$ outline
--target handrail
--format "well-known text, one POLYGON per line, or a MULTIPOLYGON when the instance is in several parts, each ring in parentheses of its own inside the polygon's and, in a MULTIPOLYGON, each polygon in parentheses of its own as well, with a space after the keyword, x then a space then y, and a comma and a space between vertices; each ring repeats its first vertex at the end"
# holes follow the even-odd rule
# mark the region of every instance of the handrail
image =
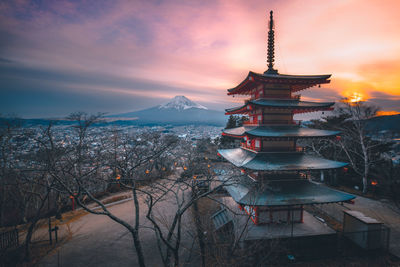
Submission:
POLYGON ((279 125, 301 125, 302 120, 269 120, 257 121, 257 123, 250 122, 249 120, 243 122, 243 125, 252 126, 260 126, 279 125))

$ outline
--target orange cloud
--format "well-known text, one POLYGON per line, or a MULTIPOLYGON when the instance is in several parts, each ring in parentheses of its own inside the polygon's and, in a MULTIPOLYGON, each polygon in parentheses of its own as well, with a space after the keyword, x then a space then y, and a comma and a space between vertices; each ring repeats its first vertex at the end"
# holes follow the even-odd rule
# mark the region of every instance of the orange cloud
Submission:
POLYGON ((395 115, 399 115, 400 113, 400 112, 396 111, 378 111, 376 115, 379 116, 384 116, 395 115))

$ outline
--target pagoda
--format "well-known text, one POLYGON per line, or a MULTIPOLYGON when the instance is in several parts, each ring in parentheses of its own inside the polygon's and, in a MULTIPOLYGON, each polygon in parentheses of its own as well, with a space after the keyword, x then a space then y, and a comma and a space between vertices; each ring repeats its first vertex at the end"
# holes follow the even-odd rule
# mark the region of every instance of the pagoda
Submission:
MULTIPOLYGON (((267 57, 268 69, 262 74, 250 71, 246 78, 237 86, 228 90, 228 95, 244 95, 249 97, 242 106, 226 110, 226 115, 241 114, 248 116, 248 120, 240 127, 224 130, 222 134, 242 140, 241 147, 230 149, 218 149, 220 155, 235 166, 241 169, 242 175, 240 181, 224 186, 230 195, 243 211, 250 215, 252 220, 256 225, 260 224, 296 222, 303 222, 304 205, 343 202, 350 201, 355 196, 320 185, 309 180, 307 173, 311 171, 322 171, 342 168, 348 164, 306 154, 303 148, 297 145, 297 140, 312 138, 334 138, 338 136, 339 132, 302 127, 300 122, 293 120, 294 115, 308 112, 332 110, 335 102, 326 102, 322 103, 302 101, 298 92, 314 86, 329 83, 331 75, 294 75, 280 74, 274 67, 274 28, 273 11, 270 15, 268 38, 268 52, 267 57)), ((230 178, 219 178, 225 180, 230 178)))

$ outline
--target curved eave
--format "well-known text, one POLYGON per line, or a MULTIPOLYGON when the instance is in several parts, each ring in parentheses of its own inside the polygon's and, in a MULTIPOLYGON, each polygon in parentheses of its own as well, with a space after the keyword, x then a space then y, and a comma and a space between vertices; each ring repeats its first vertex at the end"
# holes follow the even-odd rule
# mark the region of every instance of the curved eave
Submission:
POLYGON ((296 126, 244 126, 228 129, 224 129, 222 134, 233 137, 240 138, 244 137, 245 135, 249 135, 257 137, 278 138, 313 138, 332 137, 341 133, 338 131, 333 131, 300 127, 296 126))
POLYGON ((248 104, 245 104, 245 105, 238 107, 230 108, 225 110, 225 115, 238 114, 243 114, 248 112, 251 111, 247 109, 248 104))
POLYGON ((244 105, 237 107, 226 109, 226 115, 237 114, 242 114, 250 112, 253 108, 252 106, 267 108, 274 109, 287 109, 291 110, 295 113, 299 113, 319 111, 333 110, 332 106, 336 103, 334 102, 321 102, 323 103, 305 101, 291 100, 282 100, 259 99, 247 101, 244 105))
MULTIPOLYGON (((265 206, 272 207, 277 206, 300 205, 322 204, 344 202, 349 201, 355 198, 355 196, 347 193, 329 188, 325 186, 314 183, 307 180, 283 180, 279 181, 270 181, 267 186, 261 187, 258 185, 251 185, 239 183, 227 185, 225 187, 234 200, 239 204, 253 206, 265 206)), ((228 177, 220 177, 221 180, 229 184, 228 177)))
POLYGON ((330 80, 328 80, 331 76, 330 74, 322 75, 296 75, 274 74, 261 74, 255 73, 250 71, 246 78, 237 86, 228 90, 228 95, 241 94, 250 94, 250 90, 260 84, 285 84, 290 86, 292 92, 296 92, 302 90, 312 87, 316 85, 330 83, 330 80))
POLYGON ((262 152, 256 153, 240 148, 233 149, 220 149, 218 151, 224 158, 237 167, 242 168, 259 171, 286 171, 319 170, 334 169, 341 168, 348 165, 347 163, 340 162, 295 152, 262 152))

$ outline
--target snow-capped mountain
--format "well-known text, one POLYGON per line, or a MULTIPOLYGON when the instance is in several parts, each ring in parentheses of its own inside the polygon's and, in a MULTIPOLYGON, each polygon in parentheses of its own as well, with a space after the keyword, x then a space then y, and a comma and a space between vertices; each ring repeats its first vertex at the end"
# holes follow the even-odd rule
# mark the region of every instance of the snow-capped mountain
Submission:
POLYGON ((109 116, 113 118, 122 118, 125 120, 130 118, 140 124, 177 124, 181 125, 188 124, 205 124, 222 126, 225 125, 226 119, 223 111, 219 111, 211 110, 199 104, 192 101, 184 96, 176 96, 168 102, 157 106, 142 110, 109 116))
POLYGON ((170 109, 185 110, 191 108, 196 108, 208 110, 206 109, 209 109, 199 104, 192 101, 184 96, 176 96, 168 102, 159 106, 160 109, 170 109))

